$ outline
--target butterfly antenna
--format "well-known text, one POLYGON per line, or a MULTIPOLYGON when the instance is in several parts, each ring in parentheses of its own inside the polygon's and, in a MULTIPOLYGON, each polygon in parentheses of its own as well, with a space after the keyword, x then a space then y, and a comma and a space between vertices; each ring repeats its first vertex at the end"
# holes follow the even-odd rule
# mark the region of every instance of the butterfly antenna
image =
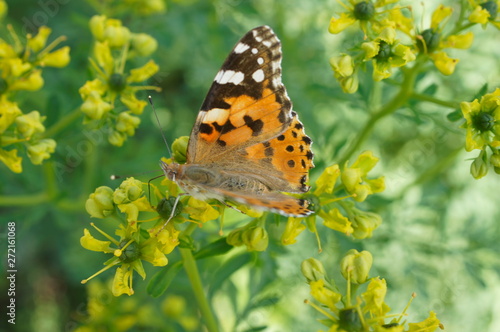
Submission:
POLYGON ((151 106, 159 127, 161 135, 165 144, 165 145, 167 148, 170 158, 172 158, 172 153, 168 144, 165 136, 164 135, 163 130, 153 103, 152 97, 148 95, 148 99, 151 106))

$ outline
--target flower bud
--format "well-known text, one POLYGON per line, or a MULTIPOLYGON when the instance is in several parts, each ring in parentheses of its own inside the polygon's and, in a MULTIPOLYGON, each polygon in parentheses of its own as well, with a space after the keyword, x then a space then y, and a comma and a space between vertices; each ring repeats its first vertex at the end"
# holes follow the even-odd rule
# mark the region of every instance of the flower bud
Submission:
POLYGON ((15 121, 19 132, 26 138, 31 137, 37 133, 42 133, 46 130, 42 123, 45 119, 45 117, 41 117, 39 111, 33 111, 29 113, 24 115, 22 115, 17 117, 15 121))
POLYGON ((175 139, 172 145, 172 156, 174 160, 178 163, 182 164, 186 162, 187 156, 187 149, 189 141, 189 137, 187 136, 182 136, 176 139, 175 139))
POLYGON ((119 73, 114 73, 112 74, 111 74, 108 80, 108 83, 111 90, 115 92, 121 92, 127 85, 126 79, 125 79, 124 75, 123 75, 119 73))
POLYGON ((90 194, 90 195, 85 204, 85 207, 88 213, 93 217, 102 219, 112 214, 115 210, 113 202, 113 190, 106 186, 101 186, 96 189, 94 193, 90 194))
POLYGON ((308 282, 315 281, 322 279, 325 279, 326 273, 325 269, 320 261, 314 258, 309 258, 305 260, 304 260, 301 265, 301 271, 302 273, 306 278, 308 282))
POLYGON ((373 16, 375 12, 375 8, 372 2, 370 1, 360 1, 354 6, 354 10, 353 13, 355 18, 359 20, 364 21, 370 20, 373 16))
POLYGON ((368 212, 364 212, 360 213, 358 212, 354 217, 352 221, 352 227, 354 228, 354 232, 352 234, 354 238, 361 239, 367 238, 371 237, 374 230, 380 226, 382 220, 379 214, 368 212))
POLYGON ((108 41, 110 47, 115 48, 121 47, 128 43, 129 43, 131 34, 129 28, 122 26, 121 20, 111 19, 106 20, 106 26, 104 30, 104 39, 108 41))
POLYGON ((368 276, 372 265, 373 259, 371 253, 367 251, 358 252, 356 249, 350 249, 341 261, 341 272, 344 278, 352 283, 356 284, 360 284, 364 283, 368 280, 368 276))
POLYGON ((116 204, 126 204, 136 200, 140 198, 144 193, 142 186, 142 182, 131 177, 132 178, 128 178, 120 184, 119 188, 116 189, 113 194, 113 202, 116 204))
POLYGON ((269 240, 268 235, 266 229, 260 226, 254 226, 245 230, 242 234, 242 239, 243 243, 247 246, 247 251, 263 251, 267 248, 269 240))
POLYGON ((490 158, 490 162, 492 166, 497 168, 500 167, 500 154, 498 153, 494 153, 490 158))
POLYGON ((157 49, 158 43, 155 38, 147 34, 143 33, 132 34, 131 40, 131 44, 132 50, 134 50, 138 55, 143 56, 147 56, 153 53, 157 49))
POLYGON ((472 176, 476 179, 479 179, 487 175, 488 171, 487 156, 486 151, 482 150, 478 157, 474 159, 474 160, 471 165, 470 172, 472 176))
POLYGON ((110 134, 108 136, 108 142, 113 145, 118 147, 122 146, 127 137, 124 133, 119 132, 115 130, 112 130, 110 134))
POLYGON ((439 45, 441 37, 441 34, 438 32, 434 30, 430 28, 425 30, 421 33, 419 38, 417 38, 417 46, 421 53, 430 53, 435 50, 436 50, 439 45))
POLYGON ((1 0, 0 3, 0 20, 2 20, 7 13, 8 9, 8 7, 5 1, 1 0))
POLYGON ((359 84, 359 80, 357 74, 354 74, 354 75, 340 79, 340 81, 339 82, 344 93, 348 93, 350 94, 354 93, 358 90, 359 84))
POLYGON ((89 20, 89 25, 91 32, 95 39, 99 41, 103 41, 105 37, 104 38, 105 23, 107 19, 106 16, 102 15, 95 15, 89 20))
POLYGON ((226 242, 230 245, 235 246, 235 247, 243 245, 242 232, 243 234, 244 229, 242 228, 238 228, 236 229, 235 229, 229 233, 226 239, 226 242))
POLYGON ((123 133, 127 134, 129 136, 133 136, 135 133, 135 129, 139 126, 140 122, 140 118, 136 117, 132 115, 131 116, 129 112, 122 112, 118 115, 117 119, 116 130, 123 133))
POLYGON ((354 65, 352 57, 349 55, 345 55, 341 56, 338 56, 330 58, 329 62, 336 76, 343 77, 347 77, 351 76, 354 72, 354 65))
POLYGON ((38 165, 42 164, 43 160, 50 158, 50 154, 55 152, 56 144, 55 140, 51 139, 43 139, 32 145, 28 145, 27 152, 29 158, 34 165, 38 165))

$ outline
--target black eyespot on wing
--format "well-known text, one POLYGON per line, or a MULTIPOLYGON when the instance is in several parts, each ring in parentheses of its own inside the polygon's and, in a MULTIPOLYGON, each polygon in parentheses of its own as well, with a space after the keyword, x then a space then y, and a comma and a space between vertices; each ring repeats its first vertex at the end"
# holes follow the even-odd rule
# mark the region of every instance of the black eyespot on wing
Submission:
POLYGON ((292 136, 295 138, 299 137, 298 136, 297 132, 292 130, 292 136))
POLYGON ((291 152, 295 151, 294 150, 294 147, 291 145, 289 145, 286 147, 286 151, 291 152))
POLYGON ((227 143, 225 141, 221 140, 218 140, 216 141, 218 145, 219 144, 221 147, 225 147, 227 143))
POLYGON ((277 140, 282 141, 285 139, 285 135, 281 134, 283 135, 278 136, 277 139, 277 140))
POLYGON ((288 161, 287 163, 290 168, 294 168, 295 166, 295 161, 293 160, 288 160, 288 161))
POLYGON ((304 159, 301 159, 301 162, 302 168, 306 168, 306 164, 304 159))
POLYGON ((295 125, 295 128, 299 130, 303 128, 303 125, 299 122, 298 121, 295 125))
POLYGON ((313 158, 313 153, 309 150, 308 152, 307 150, 306 156, 308 160, 312 160, 313 158))
POLYGON ((212 122, 213 127, 219 132, 222 134, 224 134, 233 130, 237 128, 229 121, 231 120, 227 120, 223 125, 220 125, 216 122, 212 122))

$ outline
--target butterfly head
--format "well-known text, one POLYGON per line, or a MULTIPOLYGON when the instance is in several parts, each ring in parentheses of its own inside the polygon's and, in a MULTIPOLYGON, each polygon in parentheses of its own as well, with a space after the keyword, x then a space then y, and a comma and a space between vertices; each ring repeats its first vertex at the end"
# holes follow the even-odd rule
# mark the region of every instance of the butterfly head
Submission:
POLYGON ((167 178, 172 181, 176 181, 178 175, 180 170, 180 165, 177 163, 173 162, 169 164, 161 160, 160 162, 160 166, 164 173, 167 178))

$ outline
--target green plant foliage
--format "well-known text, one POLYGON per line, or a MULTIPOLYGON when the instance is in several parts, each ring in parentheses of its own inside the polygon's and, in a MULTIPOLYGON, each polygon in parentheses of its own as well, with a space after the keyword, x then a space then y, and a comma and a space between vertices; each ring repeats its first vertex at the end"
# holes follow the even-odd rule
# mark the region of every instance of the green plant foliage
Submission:
POLYGON ((2 304, 13 303, 0 325, 2 331, 372 331, 500 331, 498 288, 500 277, 500 207, 497 196, 500 185, 500 58, 498 1, 465 1, 347 0, 337 1, 219 0, 115 0, 59 1, 0 0, 0 229, 4 275, 0 283, 2 304), (202 201, 183 194, 176 183, 165 178, 158 164, 185 163, 188 136, 204 97, 227 54, 244 33, 260 25, 269 25, 282 42, 282 80, 312 142, 315 167, 309 172, 311 190, 300 197, 308 200, 313 213, 305 218, 286 217, 229 202, 231 208, 215 200, 202 201), (147 100, 151 95, 156 115, 147 100))

